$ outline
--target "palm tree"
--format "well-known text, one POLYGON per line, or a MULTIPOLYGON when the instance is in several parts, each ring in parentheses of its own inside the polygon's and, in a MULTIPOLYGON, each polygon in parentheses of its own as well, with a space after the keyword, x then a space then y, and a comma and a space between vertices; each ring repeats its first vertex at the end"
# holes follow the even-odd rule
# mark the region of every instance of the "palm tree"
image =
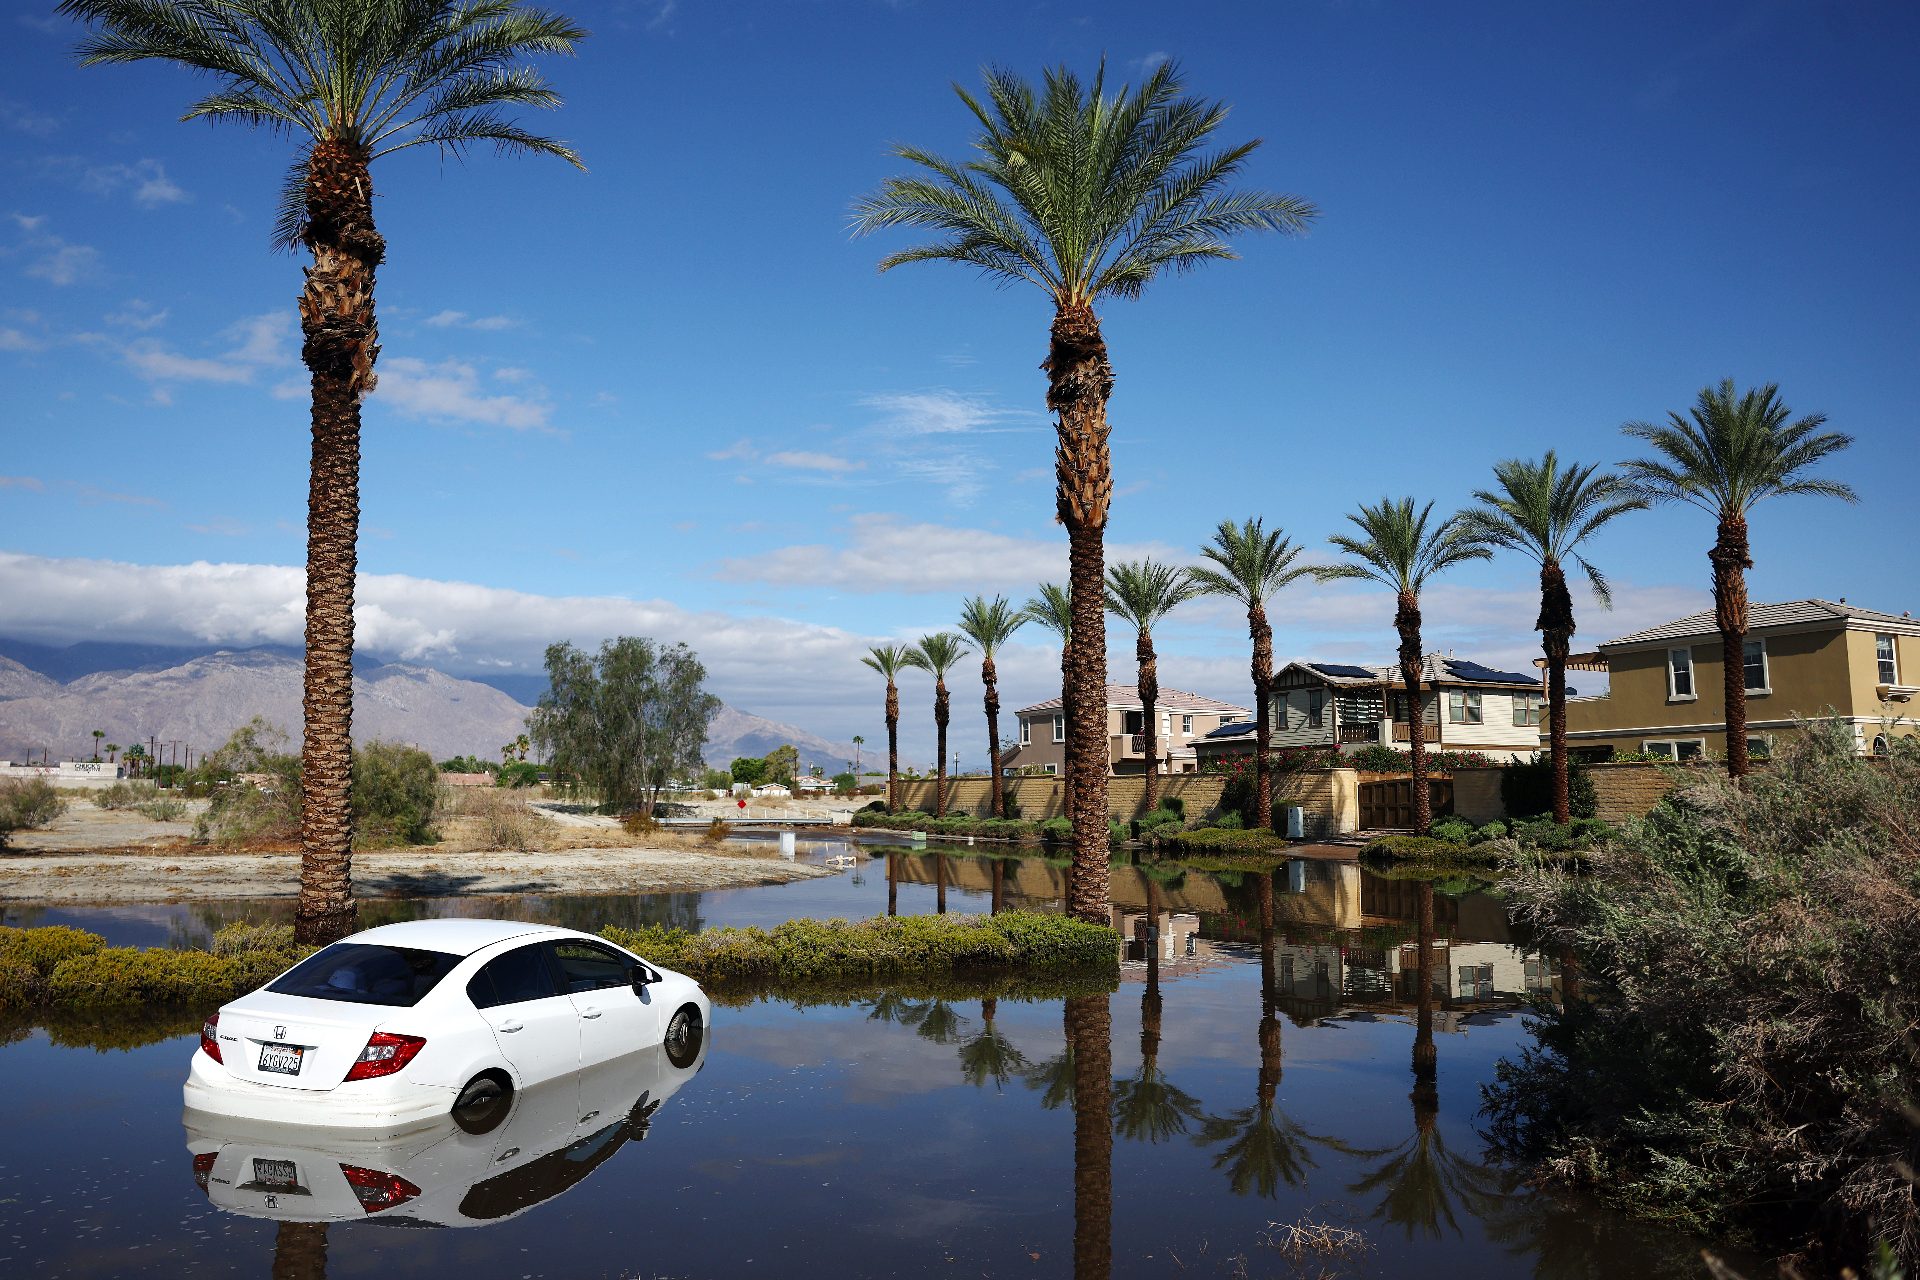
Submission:
POLYGON ((1251 668, 1255 702, 1256 825, 1263 830, 1271 828, 1270 693, 1272 678, 1272 632, 1266 614, 1266 603, 1285 587, 1312 571, 1295 563, 1302 552, 1278 529, 1267 532, 1260 517, 1251 518, 1241 525, 1222 520, 1210 545, 1201 547, 1201 554, 1210 564, 1189 571, 1202 593, 1233 598, 1246 608, 1252 645, 1251 668))
POLYGON ((117 762, 117 758, 121 748, 120 744, 110 742, 104 745, 108 755, 108 763, 117 762))
POLYGON ((861 750, 866 742, 862 735, 854 735, 850 743, 856 747, 856 754, 852 766, 857 778, 861 760, 861 750))
POLYGON ((1558 824, 1571 822, 1566 737, 1566 665, 1576 627, 1563 564, 1570 557, 1587 576, 1598 602, 1611 609, 1611 593, 1605 578, 1577 549, 1598 530, 1621 515, 1648 507, 1650 501, 1617 475, 1574 463, 1562 468, 1551 449, 1539 463, 1509 458, 1493 468, 1500 491, 1478 490, 1473 496, 1480 505, 1465 512, 1464 521, 1473 536, 1483 544, 1527 555, 1538 564, 1542 603, 1535 625, 1542 635, 1548 674, 1549 738, 1553 777, 1553 816, 1558 824))
POLYGON ((1329 541, 1350 558, 1349 562, 1313 570, 1321 581, 1351 578, 1368 579, 1396 591, 1395 626, 1400 638, 1399 655, 1408 708, 1414 826, 1423 833, 1431 823, 1431 797, 1427 788, 1424 743, 1425 724, 1421 685, 1423 657, 1419 597, 1431 577, 1464 561, 1491 558, 1490 549, 1478 541, 1470 525, 1457 513, 1429 529, 1432 502, 1416 512, 1413 497, 1398 499, 1386 498, 1347 517, 1366 535, 1363 539, 1334 534, 1329 541))
POLYGON ((1180 604, 1201 593, 1187 570, 1148 559, 1109 566, 1106 583, 1106 610, 1130 623, 1136 631, 1137 689, 1143 705, 1143 733, 1146 764, 1144 799, 1146 811, 1158 808, 1159 747, 1156 718, 1157 686, 1157 661, 1151 630, 1180 604))
POLYGON ((886 680, 885 703, 885 718, 888 740, 888 769, 887 802, 889 810, 897 809, 898 804, 897 793, 899 769, 898 758, 898 727, 900 711, 896 676, 909 665, 907 646, 884 644, 870 647, 869 654, 861 659, 863 663, 882 675, 886 680))
POLYGON ((998 732, 999 699, 994 654, 1029 620, 1027 615, 1013 609, 1003 596, 996 596, 991 604, 977 594, 962 605, 959 629, 980 650, 990 759, 990 809, 995 817, 1006 817, 1001 747, 998 732))
POLYGON ((947 757, 946 752, 947 734, 950 718, 950 701, 944 675, 971 650, 957 634, 941 632, 922 637, 919 644, 908 649, 905 657, 906 665, 927 671, 935 677, 935 694, 934 709, 937 756, 935 770, 936 787, 934 817, 943 816, 946 802, 947 757))
MULTIPOLYGON (((1071 603, 1068 591, 1056 583, 1042 582, 1023 607, 1024 616, 1055 634, 1061 640, 1061 712, 1066 723, 1072 723, 1072 692, 1069 668, 1073 632, 1071 603)), ((1074 812, 1075 777, 1074 760, 1074 744, 1070 734, 1063 746, 1063 814, 1070 815, 1074 812)), ((1068 867, 1068 898, 1071 902, 1072 867, 1068 867)))
POLYGON ((427 144, 456 157, 483 142, 502 152, 547 154, 580 166, 579 156, 560 142, 527 132, 502 114, 502 107, 557 107, 561 100, 532 68, 515 63, 531 54, 569 53, 587 32, 564 17, 504 0, 480 4, 427 0, 62 0, 58 12, 93 27, 77 49, 83 65, 160 60, 213 76, 217 86, 182 117, 262 126, 303 139, 282 194, 275 236, 281 247, 306 246, 313 258, 299 305, 305 362, 311 376, 311 434, 302 767, 302 873, 295 928, 301 943, 329 942, 352 926, 351 707, 361 402, 373 389, 378 346, 373 285, 386 249, 373 221, 372 161, 394 152, 427 144))
POLYGON ((1162 62, 1137 91, 1105 92, 1104 65, 1088 86, 1064 68, 1047 72, 1040 91, 1007 70, 987 72, 985 103, 955 86, 980 126, 973 158, 961 163, 906 145, 895 152, 917 172, 889 180, 857 204, 856 232, 902 227, 930 230, 940 238, 883 258, 882 271, 912 262, 947 261, 975 268, 1000 283, 1024 282, 1042 289, 1052 301, 1047 406, 1057 415, 1056 510, 1069 538, 1073 638, 1068 645, 1068 683, 1075 689, 1067 719, 1075 859, 1069 911, 1077 917, 1103 923, 1109 915, 1108 822, 1103 786, 1105 774, 1103 540, 1113 488, 1106 405, 1115 381, 1095 306, 1106 297, 1135 298, 1155 277, 1233 255, 1228 238, 1248 230, 1303 231, 1318 212, 1299 198, 1230 188, 1257 141, 1209 151, 1226 107, 1185 96, 1176 67, 1162 62))
POLYGON ((1701 390, 1687 418, 1673 411, 1665 424, 1630 422, 1622 431, 1649 444, 1659 456, 1626 462, 1627 477, 1653 502, 1683 501, 1708 512, 1718 520, 1716 542, 1709 552, 1717 623, 1722 635, 1728 772, 1743 778, 1750 769, 1746 730, 1745 637, 1749 622, 1744 572, 1752 566, 1746 513, 1763 498, 1810 494, 1857 502, 1857 496, 1848 484, 1808 476, 1812 465, 1852 444, 1851 436, 1821 430, 1827 418, 1817 412, 1789 422, 1791 410, 1779 401, 1777 383, 1737 395, 1731 378, 1701 390))
POLYGON ((95 743, 92 756, 93 762, 98 762, 100 758, 101 744, 106 736, 105 731, 100 729, 91 730, 91 736, 95 743))
POLYGON ((1130 1140, 1156 1143, 1186 1133, 1189 1125, 1203 1119, 1199 1100, 1172 1083, 1158 1067, 1163 1005, 1159 981, 1160 943, 1157 936, 1160 918, 1157 887, 1150 877, 1146 881, 1148 934, 1146 952, 1147 976, 1141 1003, 1141 1061, 1137 1075, 1125 1081, 1116 1081, 1114 1107, 1116 1133, 1130 1140))

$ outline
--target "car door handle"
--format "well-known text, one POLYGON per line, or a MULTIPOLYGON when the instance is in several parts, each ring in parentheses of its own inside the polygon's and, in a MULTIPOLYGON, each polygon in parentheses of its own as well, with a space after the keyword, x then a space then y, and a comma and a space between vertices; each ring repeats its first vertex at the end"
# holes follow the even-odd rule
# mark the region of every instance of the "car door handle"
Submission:
POLYGON ((498 1029, 504 1033, 512 1033, 517 1032, 523 1029, 524 1024, 518 1021, 512 1021, 499 1024, 498 1029))
POLYGON ((582 1012, 583 1018, 590 1019, 597 1019, 602 1016, 602 1011, 595 1009, 587 1009, 582 1012))

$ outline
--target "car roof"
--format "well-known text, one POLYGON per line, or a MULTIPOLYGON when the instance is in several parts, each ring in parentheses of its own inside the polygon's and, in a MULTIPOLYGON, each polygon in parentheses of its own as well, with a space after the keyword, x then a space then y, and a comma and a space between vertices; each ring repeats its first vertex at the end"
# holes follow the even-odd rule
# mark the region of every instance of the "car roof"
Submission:
POLYGON ((560 936, 582 936, 576 931, 539 923, 483 919, 435 918, 401 922, 380 926, 351 936, 343 941, 418 948, 465 956, 508 939, 533 935, 560 936))

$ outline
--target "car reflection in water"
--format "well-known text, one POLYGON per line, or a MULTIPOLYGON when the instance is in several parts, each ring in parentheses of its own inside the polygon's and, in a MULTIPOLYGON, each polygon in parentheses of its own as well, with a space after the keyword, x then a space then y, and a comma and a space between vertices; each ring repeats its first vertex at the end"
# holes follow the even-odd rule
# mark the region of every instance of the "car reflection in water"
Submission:
POLYGON ((480 1226, 511 1218, 574 1187, 628 1143, 643 1140, 659 1107, 705 1066, 709 1038, 704 1036, 690 1064, 675 1068, 660 1045, 513 1094, 488 1106, 400 1131, 322 1129, 240 1120, 187 1110, 184 1123, 194 1178, 213 1204, 233 1213, 297 1224, 370 1219, 416 1226, 480 1226))

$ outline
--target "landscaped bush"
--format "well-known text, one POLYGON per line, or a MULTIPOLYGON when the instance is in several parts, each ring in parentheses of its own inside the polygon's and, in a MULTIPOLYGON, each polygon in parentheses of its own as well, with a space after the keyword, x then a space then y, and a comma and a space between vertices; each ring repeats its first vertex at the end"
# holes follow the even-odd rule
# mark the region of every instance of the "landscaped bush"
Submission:
POLYGON ((1523 868, 1506 882, 1511 902, 1547 954, 1572 954, 1581 998, 1539 1012, 1537 1045, 1501 1066, 1486 1101, 1498 1146, 1552 1180, 1581 1185, 1633 1210, 1693 1229, 1750 1236, 1766 1251, 1804 1253, 1798 1273, 1831 1275, 1848 1265, 1868 1272, 1876 1244, 1886 1244, 1909 1275, 1920 1265, 1920 1208, 1913 1187, 1916 1142, 1915 1027, 1920 1025, 1920 828, 1920 753, 1902 739, 1884 763, 1858 758, 1850 725, 1814 724, 1739 787, 1712 774, 1670 795, 1573 874, 1546 864, 1523 868))
POLYGON ((987 971, 1107 971, 1117 967, 1118 935, 1108 928, 1054 915, 1010 913, 985 917, 956 915, 881 917, 860 921, 792 920, 768 930, 750 927, 711 929, 698 933, 658 926, 636 929, 608 927, 601 934, 653 962, 682 971, 703 982, 765 985, 806 984, 831 979, 858 979, 987 971))
POLYGON ((1217 826, 1169 835, 1166 842, 1178 850, 1210 851, 1248 853, 1272 853, 1290 848, 1288 840, 1271 830, 1235 828, 1217 826))
POLYGON ((105 944, 103 938, 90 932, 66 926, 45 926, 26 929, 0 927, 0 958, 25 964, 44 976, 64 960, 100 950, 105 944))
POLYGON ((1059 843, 1071 838, 1072 824, 1070 819, 1062 816, 1049 819, 1039 825, 1042 838, 1051 843, 1059 843))
POLYGON ((1595 818, 1577 818, 1565 826, 1554 823, 1550 815, 1542 814, 1512 822, 1509 829, 1512 838, 1524 848, 1553 852, 1568 852, 1593 849, 1606 841, 1615 831, 1607 824, 1595 818))
POLYGON ((1485 824, 1474 831, 1471 838, 1471 843, 1478 844, 1491 840, 1505 838, 1509 833, 1509 827, 1505 822, 1494 820, 1485 824))
MULTIPOLYGON (((1359 748, 1345 757, 1341 762, 1361 771, 1388 773, 1408 773, 1411 769, 1411 753, 1374 742, 1359 748)), ((1457 768, 1488 767, 1496 762, 1482 752, 1442 752, 1423 753, 1428 775, 1450 774, 1457 768)))
MULTIPOLYGON (((1529 758, 1510 761, 1501 770, 1501 796, 1508 814, 1533 814, 1551 811, 1553 803, 1552 761, 1550 752, 1536 752, 1529 758)), ((1597 798, 1592 777, 1583 762, 1569 756, 1569 809, 1574 818, 1592 818, 1596 812, 1597 798)))
POLYGON ((1386 836, 1371 842, 1364 851, 1365 858, 1391 861, 1448 862, 1482 861, 1482 856, 1471 853, 1464 837, 1458 841, 1434 836, 1406 836, 1386 836))
POLYGON ((44 1008, 87 1009, 221 1003, 255 988, 300 959, 306 950, 293 946, 291 926, 233 925, 216 933, 210 951, 105 947, 98 935, 60 926, 29 929, 0 929, 0 1009, 44 1008))
POLYGON ((1205 825, 1209 828, 1224 830, 1244 830, 1245 824, 1241 814, 1234 811, 1228 811, 1222 813, 1205 825))
POLYGON ((873 811, 870 807, 854 813, 852 823, 855 827, 909 832, 920 831, 930 836, 985 839, 1031 843, 1043 838, 1043 830, 1039 825, 1008 819, 982 818, 959 815, 937 818, 921 811, 907 810, 891 813, 873 811))
POLYGON ((1447 818, 1430 825, 1429 834, 1435 839, 1457 844, 1466 844, 1470 839, 1474 830, 1471 824, 1460 818, 1447 818))
POLYGON ((0 780, 0 848, 5 847, 9 835, 14 831, 45 827, 67 811, 67 803, 50 783, 41 778, 0 780))

